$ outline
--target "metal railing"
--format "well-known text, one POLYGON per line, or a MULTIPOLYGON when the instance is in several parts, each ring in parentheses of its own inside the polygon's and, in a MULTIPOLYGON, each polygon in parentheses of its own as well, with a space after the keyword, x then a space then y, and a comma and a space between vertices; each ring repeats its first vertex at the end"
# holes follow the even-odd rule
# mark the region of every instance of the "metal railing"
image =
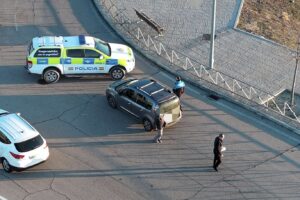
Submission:
POLYGON ((174 71, 180 69, 190 74, 193 78, 197 77, 196 81, 200 81, 202 86, 209 88, 213 87, 215 89, 217 88, 221 94, 234 99, 238 101, 243 100, 243 102, 252 107, 255 107, 258 112, 264 112, 263 115, 272 115, 272 119, 277 116, 277 119, 282 120, 289 124, 295 124, 296 121, 296 126, 300 126, 300 120, 296 115, 291 106, 286 101, 281 106, 276 100, 275 96, 267 92, 243 82, 223 73, 213 69, 209 69, 197 61, 190 58, 182 53, 174 50, 169 47, 148 34, 145 34, 139 24, 132 21, 128 18, 125 10, 121 10, 116 7, 112 0, 93 0, 100 3, 102 11, 107 12, 110 16, 115 26, 128 38, 136 45, 151 56, 158 56, 167 68, 174 71))

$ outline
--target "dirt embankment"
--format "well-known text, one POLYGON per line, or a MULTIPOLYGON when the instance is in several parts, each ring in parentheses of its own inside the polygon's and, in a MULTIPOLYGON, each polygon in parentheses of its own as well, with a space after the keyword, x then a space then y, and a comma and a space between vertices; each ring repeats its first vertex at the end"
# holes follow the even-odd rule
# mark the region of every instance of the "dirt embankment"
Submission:
POLYGON ((289 47, 293 49, 297 49, 298 38, 300 34, 300 0, 245 0, 239 21, 238 28, 243 29, 249 32, 257 34, 274 41, 289 47))

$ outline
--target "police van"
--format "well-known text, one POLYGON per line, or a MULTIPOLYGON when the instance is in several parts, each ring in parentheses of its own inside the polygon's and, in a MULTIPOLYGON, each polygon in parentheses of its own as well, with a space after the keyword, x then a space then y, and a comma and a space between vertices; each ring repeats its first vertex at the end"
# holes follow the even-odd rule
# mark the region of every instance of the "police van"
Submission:
POLYGON ((105 42, 97 38, 89 36, 80 35, 78 36, 46 36, 33 38, 28 47, 27 64, 25 67, 29 73, 41 75, 46 83, 54 83, 58 81, 62 75, 67 76, 97 75, 101 74, 106 75, 110 75, 115 80, 123 79, 125 75, 133 70, 135 66, 135 60, 133 52, 131 48, 125 45, 105 42))

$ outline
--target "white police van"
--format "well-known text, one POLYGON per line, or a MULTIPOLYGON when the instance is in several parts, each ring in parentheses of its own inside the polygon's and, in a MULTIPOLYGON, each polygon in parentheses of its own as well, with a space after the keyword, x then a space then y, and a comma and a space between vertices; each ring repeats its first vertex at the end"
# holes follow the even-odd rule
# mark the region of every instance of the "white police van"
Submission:
POLYGON ((53 83, 58 81, 61 75, 68 76, 97 75, 101 74, 105 75, 109 75, 116 80, 124 78, 125 74, 132 71, 135 66, 135 60, 133 52, 131 48, 125 45, 105 42, 97 38, 89 36, 80 35, 78 36, 46 36, 33 38, 28 47, 27 64, 25 67, 29 73, 41 75, 46 83, 53 83))

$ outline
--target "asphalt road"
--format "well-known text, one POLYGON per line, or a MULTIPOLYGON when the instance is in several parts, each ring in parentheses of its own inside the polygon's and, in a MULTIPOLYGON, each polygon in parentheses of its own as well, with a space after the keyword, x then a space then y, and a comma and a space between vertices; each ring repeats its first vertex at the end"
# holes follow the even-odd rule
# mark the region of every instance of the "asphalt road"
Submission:
MULTIPOLYGON (((30 200, 39 199, 48 200, 73 199, 108 200, 128 199, 132 200, 153 199, 299 199, 300 176, 299 171, 299 137, 291 132, 234 105, 220 99, 216 101, 209 98, 207 93, 189 85, 183 100, 184 118, 176 126, 166 129, 162 145, 151 143, 154 133, 145 133, 141 124, 134 118, 123 112, 110 108, 106 102, 105 89, 112 80, 99 77, 87 78, 68 78, 51 85, 45 85, 38 82, 39 77, 27 74, 23 67, 25 62, 26 46, 32 37, 40 35, 68 35, 89 34, 110 42, 123 43, 97 13, 91 1, 68 0, 0 0, 0 108, 19 113, 36 127, 47 140, 51 155, 47 162, 20 173, 7 174, 0 169, 0 196, 10 200, 30 200), (219 172, 212 171, 212 144, 215 136, 221 132, 226 134, 225 143, 227 150, 219 172)), ((136 53, 137 67, 129 77, 152 77, 171 87, 173 83, 174 78, 136 53)))

